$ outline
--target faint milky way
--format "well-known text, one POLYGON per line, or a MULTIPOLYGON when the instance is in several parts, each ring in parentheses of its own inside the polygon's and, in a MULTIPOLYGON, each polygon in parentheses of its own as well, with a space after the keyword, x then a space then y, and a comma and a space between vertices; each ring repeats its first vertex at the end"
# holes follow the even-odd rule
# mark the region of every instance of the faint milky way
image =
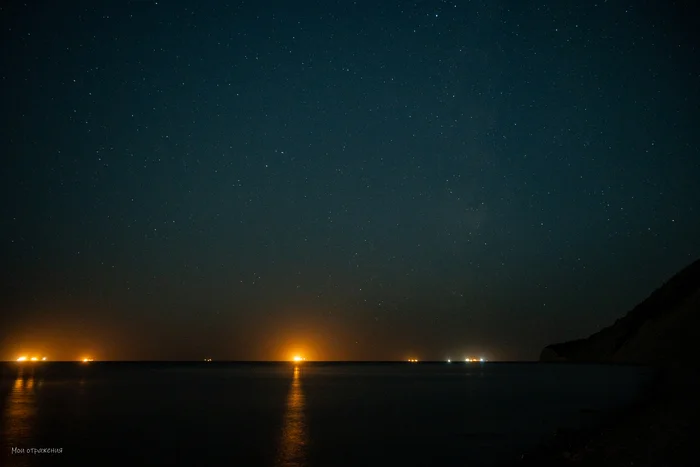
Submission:
POLYGON ((582 336, 610 323, 686 264, 700 256, 700 190, 698 56, 689 14, 676 4, 657 10, 627 2, 551 2, 527 5, 514 2, 253 2, 249 3, 125 2, 117 4, 76 1, 58 4, 1 7, 0 104, 2 109, 3 257, 0 352, 11 353, 23 346, 67 347, 121 358, 278 358, 292 345, 328 359, 435 359, 486 352, 492 358, 533 358, 546 343, 582 336))

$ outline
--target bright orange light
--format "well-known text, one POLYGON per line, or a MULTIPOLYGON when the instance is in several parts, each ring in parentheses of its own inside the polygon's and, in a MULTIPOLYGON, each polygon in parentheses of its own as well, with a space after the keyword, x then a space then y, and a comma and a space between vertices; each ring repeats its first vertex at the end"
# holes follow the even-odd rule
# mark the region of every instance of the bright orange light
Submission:
POLYGON ((82 362, 86 363, 87 362, 91 362, 95 360, 92 358, 88 358, 86 357, 82 359, 82 362))
POLYGON ((31 357, 31 359, 29 360, 34 361, 38 361, 38 358, 36 357, 31 357))
POLYGON ((298 362, 305 361, 306 359, 298 355, 293 357, 293 361, 298 362))
POLYGON ((27 357, 25 356, 21 356, 16 360, 19 362, 28 360, 27 359, 27 357))
POLYGON ((42 361, 46 361, 47 359, 47 357, 42 357, 42 361))

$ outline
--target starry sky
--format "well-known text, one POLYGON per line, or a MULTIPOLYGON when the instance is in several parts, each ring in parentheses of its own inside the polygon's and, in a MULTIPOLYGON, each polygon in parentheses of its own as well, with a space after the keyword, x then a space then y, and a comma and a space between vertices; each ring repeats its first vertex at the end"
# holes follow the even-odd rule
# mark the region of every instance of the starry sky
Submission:
POLYGON ((178 1, 70 2, 9 2, 0 7, 1 220, 0 359, 13 359, 17 352, 36 351, 61 360, 89 354, 102 359, 285 359, 293 353, 326 360, 455 359, 477 354, 493 359, 535 359, 546 344, 587 335, 613 322, 687 264, 700 257, 700 59, 690 2, 618 1, 304 1, 196 2, 178 1))

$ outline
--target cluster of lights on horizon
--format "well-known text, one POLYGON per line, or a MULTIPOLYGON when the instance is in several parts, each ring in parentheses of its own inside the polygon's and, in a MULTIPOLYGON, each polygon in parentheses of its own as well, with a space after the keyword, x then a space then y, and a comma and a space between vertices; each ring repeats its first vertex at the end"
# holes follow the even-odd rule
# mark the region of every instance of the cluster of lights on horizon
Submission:
MULTIPOLYGON (((31 357, 25 356, 27 355, 22 355, 15 360, 18 362, 23 362, 30 361, 34 362, 41 361, 48 361, 46 356, 40 358, 35 356, 31 357)), ((478 362, 482 363, 488 361, 484 357, 476 358, 467 357, 464 361, 468 363, 478 362)), ((299 355, 294 355, 291 360, 294 362, 299 363, 307 360, 306 358, 299 355)), ((89 357, 85 357, 78 360, 84 363, 91 362, 95 360, 89 357)), ((413 363, 417 363, 420 361, 415 358, 409 358, 406 362, 413 363)), ((213 360, 210 358, 205 358, 204 361, 206 362, 210 362, 213 360)), ((447 359, 446 362, 448 363, 452 363, 452 359, 447 359)))
MULTIPOLYGON (((30 357, 23 355, 18 357, 16 360, 18 362, 30 362, 47 361, 47 357, 44 357, 46 356, 40 358, 35 356, 31 357, 30 357)), ((94 361, 94 358, 88 357, 84 357, 78 360, 85 363, 94 361)))
POLYGON ((46 361, 47 359, 47 357, 43 357, 40 359, 37 357, 33 357, 29 358, 26 356, 21 356, 17 358, 18 363, 19 362, 30 361, 46 361))
MULTIPOLYGON (((464 361, 468 363, 477 362, 478 362, 482 363, 487 361, 485 358, 481 357, 477 358, 473 358, 467 357, 464 361)), ((419 361, 420 360, 413 358, 406 360, 410 363, 418 363, 419 361)), ((452 363, 452 359, 447 359, 446 362, 448 363, 452 363)))

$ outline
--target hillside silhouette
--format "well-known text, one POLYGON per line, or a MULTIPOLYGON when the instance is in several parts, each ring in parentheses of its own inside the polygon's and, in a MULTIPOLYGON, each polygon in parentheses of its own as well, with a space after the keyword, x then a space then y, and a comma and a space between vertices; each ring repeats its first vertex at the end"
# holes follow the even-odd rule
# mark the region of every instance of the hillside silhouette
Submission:
POLYGON ((617 363, 684 366, 697 364, 693 359, 695 342, 700 324, 700 259, 683 269, 612 325, 586 338, 550 345, 543 350, 540 356, 540 361, 553 361, 617 363))

